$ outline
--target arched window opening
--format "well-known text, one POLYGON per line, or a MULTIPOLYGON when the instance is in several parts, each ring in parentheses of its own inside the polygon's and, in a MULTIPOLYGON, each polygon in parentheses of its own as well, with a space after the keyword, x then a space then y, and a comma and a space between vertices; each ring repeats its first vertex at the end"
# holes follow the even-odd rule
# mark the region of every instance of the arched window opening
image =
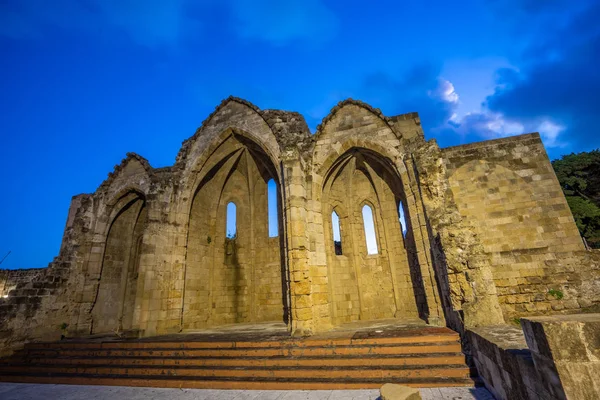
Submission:
POLYGON ((270 179, 267 184, 268 192, 268 215, 269 233, 269 237, 277 237, 279 233, 278 232, 278 215, 277 192, 277 185, 274 179, 270 179))
POLYGON ((237 216, 236 207, 235 203, 230 202, 227 204, 226 227, 226 238, 232 239, 236 237, 237 233, 237 227, 236 220, 237 216))
POLYGON ((368 205, 364 205, 362 209, 364 228, 367 248, 367 252, 369 255, 378 254, 378 249, 372 208, 368 205))
POLYGON ((341 234, 339 217, 337 213, 334 211, 332 213, 332 228, 333 232, 334 250, 336 255, 341 255, 343 254, 342 249, 341 234))
POLYGON ((407 225, 404 210, 403 202, 401 201, 400 200, 398 208, 400 225, 401 225, 401 230, 404 237, 406 237, 407 229, 407 225))

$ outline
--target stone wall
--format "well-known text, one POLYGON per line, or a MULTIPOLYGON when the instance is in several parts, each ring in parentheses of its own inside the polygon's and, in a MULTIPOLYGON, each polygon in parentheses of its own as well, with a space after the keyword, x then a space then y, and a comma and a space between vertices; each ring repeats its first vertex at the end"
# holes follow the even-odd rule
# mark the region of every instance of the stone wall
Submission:
POLYGON ((472 347, 475 365, 487 388, 500 400, 528 400, 563 399, 592 400, 600 398, 600 387, 598 378, 600 374, 600 358, 598 352, 600 340, 600 314, 578 314, 572 315, 551 316, 526 318, 521 320, 522 329, 516 326, 493 326, 469 330, 467 336, 472 347))
POLYGON ((471 346, 474 364, 487 389, 499 400, 529 400, 558 399, 557 394, 553 392, 551 387, 546 386, 542 377, 534 364, 531 352, 527 346, 522 329, 516 326, 492 326, 488 327, 477 328, 467 331, 467 337, 471 346))
POLYGON ((406 144, 423 142, 423 133, 416 112, 387 119, 380 111, 358 101, 348 100, 335 106, 316 131, 313 153, 307 155, 311 162, 307 167, 310 178, 304 195, 307 200, 306 208, 308 256, 311 270, 317 273, 318 285, 312 285, 315 292, 322 293, 324 289, 329 291, 329 300, 322 297, 313 309, 318 314, 314 319, 319 329, 340 321, 336 313, 343 314, 346 321, 364 313, 363 318, 380 318, 393 315, 411 317, 419 316, 435 324, 443 324, 444 316, 433 276, 433 266, 429 254, 430 238, 423 215, 423 206, 406 144), (366 254, 362 208, 366 203, 374 211, 375 227, 379 250, 377 255, 366 254), (342 221, 348 256, 336 256, 331 238, 331 212, 337 207, 343 215, 342 221), (337 281, 323 286, 328 276, 333 278, 339 272, 345 277, 344 291, 351 287, 357 287, 355 294, 336 289, 337 281), (398 222, 400 201, 405 205, 409 231, 404 239, 398 222), (340 303, 360 307, 351 311, 340 309, 340 303), (383 301, 378 308, 373 301, 380 291, 383 301), (350 272, 339 271, 346 267, 350 272))
MULTIPOLYGON (((477 229, 486 252, 504 254, 512 251, 542 249, 552 252, 563 252, 584 250, 584 246, 567 203, 538 134, 528 134, 509 138, 488 141, 443 149, 451 189, 461 214, 473 222, 477 229)), ((519 268, 528 268, 525 264, 519 268)))
POLYGON ((346 322, 383 318, 420 318, 432 324, 457 328, 502 323, 499 301, 506 316, 526 312, 556 312, 597 303, 597 256, 580 251, 571 218, 537 135, 441 150, 434 141, 425 141, 418 114, 410 113, 388 118, 379 111, 359 101, 347 100, 334 107, 313 136, 299 113, 260 109, 243 99, 229 98, 219 105, 190 139, 184 142, 173 166, 156 169, 139 155, 129 153, 94 193, 73 198, 60 254, 49 268, 22 279, 6 298, 0 298, 0 344, 6 353, 26 341, 112 332, 148 336, 233 323, 272 321, 286 322, 292 335, 309 335, 346 322), (279 237, 268 237, 267 183, 271 178, 277 183, 279 237), (373 212, 378 252, 368 255, 362 209, 367 204, 373 212), (332 238, 331 213, 336 209, 341 217, 343 254, 337 256, 332 238), (225 237, 227 203, 236 203, 238 232, 235 238, 225 237), (399 206, 405 211, 407 233, 403 235, 399 221, 399 206), (492 240, 486 238, 483 222, 492 219, 492 240), (563 294, 561 300, 547 297, 550 286, 563 294), (520 192, 513 199, 505 189, 520 192))
POLYGON ((19 277, 14 287, 0 298, 0 356, 8 355, 15 349, 21 347, 24 342, 35 340, 58 340, 69 328, 77 325, 81 295, 76 286, 84 280, 81 271, 83 260, 79 255, 87 253, 89 249, 85 243, 85 234, 86 228, 83 217, 90 209, 91 203, 85 194, 73 198, 59 256, 46 268, 25 271, 2 271, 2 275, 8 278, 9 283, 15 275, 19 277), (74 218, 77 213, 81 218, 74 218))
POLYGON ((271 321, 283 322, 282 264, 280 254, 280 241, 278 237, 270 238, 268 230, 269 218, 268 212, 267 187, 268 181, 277 177, 275 168, 266 155, 262 153, 263 161, 258 160, 258 154, 243 144, 240 139, 233 136, 220 146, 219 153, 209 159, 209 165, 215 164, 207 173, 194 197, 189 228, 183 314, 183 329, 195 329, 231 323, 271 321), (226 234, 227 208, 231 202, 235 206, 236 233, 226 234), (221 162, 228 146, 232 155, 225 163, 221 162))
POLYGON ((551 393, 556 394, 555 399, 600 399, 600 314, 580 314, 576 315, 559 315, 528 318, 521 321, 526 341, 531 353, 536 370, 542 376, 542 381, 551 393))
POLYGON ((499 324, 504 322, 500 307, 489 260, 485 256, 484 249, 471 221, 460 214, 448 182, 446 167, 442 152, 435 141, 432 140, 417 147, 414 152, 415 168, 419 181, 419 189, 423 196, 424 216, 422 224, 428 228, 431 240, 429 248, 435 270, 434 276, 440 289, 440 296, 448 326, 463 334, 464 327, 472 327, 499 324))
POLYGON ((598 297, 591 288, 597 289, 600 284, 596 256, 586 251, 569 208, 538 134, 529 134, 520 136, 442 149, 450 187, 461 216, 472 224, 492 265, 492 272, 502 310, 507 320, 526 315, 576 309, 598 304, 598 297))
POLYGON ((17 285, 22 285, 33 280, 38 276, 45 273, 45 269, 18 269, 16 270, 0 270, 0 298, 4 298, 8 297, 10 291, 16 289, 17 285))

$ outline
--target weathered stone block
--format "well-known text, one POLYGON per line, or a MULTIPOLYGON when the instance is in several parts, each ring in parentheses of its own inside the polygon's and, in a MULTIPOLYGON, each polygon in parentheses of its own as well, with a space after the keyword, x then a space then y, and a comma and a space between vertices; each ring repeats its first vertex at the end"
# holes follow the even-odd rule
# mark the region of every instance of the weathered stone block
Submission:
POLYGON ((401 385, 388 383, 383 385, 380 389, 381 400, 421 400, 422 398, 418 389, 401 385))

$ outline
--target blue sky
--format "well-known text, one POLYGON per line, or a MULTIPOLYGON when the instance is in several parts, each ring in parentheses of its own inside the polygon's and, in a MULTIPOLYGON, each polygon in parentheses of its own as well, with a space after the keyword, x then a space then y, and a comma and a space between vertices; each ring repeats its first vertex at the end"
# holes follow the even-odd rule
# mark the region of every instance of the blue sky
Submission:
POLYGON ((155 168, 172 164, 180 146, 223 98, 232 95, 246 98, 261 108, 278 108, 302 112, 312 130, 338 101, 348 97, 364 100, 389 115, 419 111, 427 138, 436 138, 442 147, 539 130, 551 157, 599 147, 600 99, 600 3, 589 0, 466 0, 459 2, 437 1, 384 1, 376 2, 309 0, 295 1, 233 0, 196 2, 188 0, 0 0, 0 131, 1 135, 0 257, 12 250, 2 268, 44 267, 58 252, 71 195, 94 191, 129 150, 145 156, 155 168))

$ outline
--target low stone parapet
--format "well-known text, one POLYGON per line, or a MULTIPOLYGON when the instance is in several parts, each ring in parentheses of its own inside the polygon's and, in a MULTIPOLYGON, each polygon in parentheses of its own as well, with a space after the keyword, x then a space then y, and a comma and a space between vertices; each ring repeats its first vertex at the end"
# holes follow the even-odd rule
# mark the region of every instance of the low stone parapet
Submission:
POLYGON ((517 400, 524 399, 572 399, 583 400, 600 398, 600 314, 578 314, 537 317, 521 319, 522 328, 507 325, 478 328, 467 331, 467 337, 471 345, 472 356, 480 377, 497 399, 517 400))
POLYGON ((544 379, 544 383, 553 393, 562 394, 560 398, 588 400, 587 399, 600 399, 600 314, 578 314, 576 315, 558 315, 528 318, 521 321, 525 338, 533 359, 538 374, 544 379))
POLYGON ((516 326, 501 325, 473 329, 466 332, 470 343, 473 360, 481 378, 488 390, 499 400, 541 399, 551 399, 555 398, 541 383, 523 334, 522 330, 516 326))

